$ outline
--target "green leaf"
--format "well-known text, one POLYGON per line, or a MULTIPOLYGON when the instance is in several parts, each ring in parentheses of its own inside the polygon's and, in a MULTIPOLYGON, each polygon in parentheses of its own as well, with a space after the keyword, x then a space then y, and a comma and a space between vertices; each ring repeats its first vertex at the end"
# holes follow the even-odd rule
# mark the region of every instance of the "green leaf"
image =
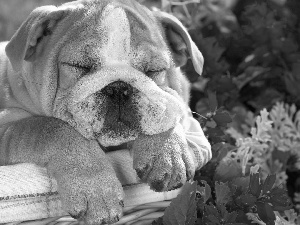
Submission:
POLYGON ((219 220, 218 219, 218 218, 213 215, 208 215, 207 219, 208 218, 213 224, 220 224, 219 220))
POLYGON ((217 128, 210 128, 208 127, 206 132, 204 133, 210 137, 208 138, 212 141, 210 142, 217 143, 223 141, 224 141, 225 134, 223 130, 219 128, 215 127, 217 128))
POLYGON ((215 121, 218 126, 227 126, 227 124, 232 122, 232 119, 230 115, 227 111, 221 110, 217 110, 215 115, 213 116, 213 120, 215 121))
POLYGON ((228 212, 224 204, 217 204, 217 208, 219 211, 219 215, 220 219, 219 219, 221 222, 221 224, 225 223, 226 224, 234 223, 237 217, 237 212, 233 211, 235 212, 228 213, 228 212))
POLYGON ((237 205, 242 206, 250 207, 254 206, 256 201, 257 201, 257 198, 253 195, 249 193, 248 194, 244 194, 238 197, 237 197, 235 201, 237 205))
POLYGON ((217 124, 214 120, 208 120, 205 125, 206 127, 210 128, 214 128, 218 125, 217 124))
POLYGON ((203 224, 220 225, 220 215, 217 209, 214 205, 210 204, 211 205, 205 205, 205 209, 203 217, 203 224))
POLYGON ((208 185, 206 181, 202 180, 201 179, 201 183, 204 184, 204 188, 203 186, 199 186, 198 184, 197 189, 197 193, 198 191, 203 199, 204 203, 211 197, 211 189, 209 185, 208 185))
POLYGON ((233 179, 237 177, 241 177, 242 175, 242 169, 240 164, 236 162, 237 161, 233 159, 229 156, 225 156, 220 162, 216 169, 214 179, 218 181, 223 181, 223 182, 232 180, 233 179))
POLYGON ((233 212, 227 214, 224 218, 226 223, 234 223, 236 220, 237 216, 237 212, 233 211, 233 212))
POLYGON ((218 104, 216 94, 216 92, 213 92, 209 90, 207 90, 208 97, 210 109, 213 113, 214 112, 217 110, 218 104))
POLYGON ((283 41, 281 41, 281 51, 282 51, 287 54, 289 54, 296 51, 294 50, 299 48, 298 47, 298 46, 296 42, 290 38, 287 38, 283 41))
POLYGON ((265 194, 270 193, 270 192, 272 188, 275 183, 276 179, 276 175, 268 175, 263 184, 262 189, 262 193, 265 194))
POLYGON ((216 201, 217 204, 226 204, 233 199, 231 193, 230 188, 229 188, 227 183, 217 182, 215 182, 216 201))
POLYGON ((299 81, 300 79, 300 63, 298 62, 294 63, 293 62, 292 69, 292 73, 294 78, 299 81))
MULTIPOLYGON (((206 61, 205 65, 206 69, 209 74, 219 73, 218 75, 223 72, 227 70, 229 65, 226 61, 222 59, 222 55, 224 52, 225 48, 221 47, 219 43, 216 39, 215 37, 198 37, 197 44, 198 48, 199 46, 200 48, 206 61)), ((196 36, 202 36, 202 34, 201 34, 196 36)))
POLYGON ((218 218, 219 218, 219 213, 217 209, 214 205, 210 204, 211 205, 206 205, 205 208, 205 212, 209 215, 213 215, 218 218))
POLYGON ((259 196, 261 192, 261 187, 260 182, 259 173, 254 173, 250 174, 250 180, 249 187, 250 193, 257 197, 259 197, 259 196))
POLYGON ((292 204, 290 199, 285 188, 275 187, 271 190, 271 191, 269 195, 270 199, 269 201, 272 205, 274 210, 278 211, 282 211, 287 210, 292 208, 292 204))
POLYGON ((232 184, 237 186, 237 188, 240 188, 242 192, 246 192, 247 191, 249 186, 250 178, 249 176, 245 177, 238 177, 232 180, 231 184, 232 182, 232 184))
POLYGON ((284 81, 286 86, 287 86, 286 90, 292 95, 297 96, 299 96, 299 89, 298 82, 295 82, 297 81, 293 79, 293 77, 288 76, 284 76, 284 81))
POLYGON ((228 215, 228 210, 227 212, 226 208, 224 204, 217 204, 217 208, 220 214, 222 220, 223 219, 228 215))
POLYGON ((237 210, 236 213, 237 211, 237 216, 236 221, 242 223, 249 224, 249 222, 248 218, 246 214, 243 210, 237 210))
POLYGON ((186 183, 183 187, 181 193, 174 199, 172 201, 170 205, 165 211, 163 218, 163 223, 166 225, 180 225, 184 224, 189 225, 194 225, 197 218, 196 215, 196 198, 197 182, 192 182, 194 183, 186 183))
POLYGON ((273 225, 275 225, 275 222, 274 222, 276 219, 274 212, 271 206, 266 202, 257 202, 256 204, 257 208, 257 212, 261 220, 268 224, 273 225))
POLYGON ((231 145, 227 143, 221 142, 219 143, 217 143, 212 146, 212 151, 213 157, 212 155, 213 160, 216 160, 218 162, 224 158, 227 154, 228 152, 234 150, 232 149, 236 149, 236 146, 231 145))

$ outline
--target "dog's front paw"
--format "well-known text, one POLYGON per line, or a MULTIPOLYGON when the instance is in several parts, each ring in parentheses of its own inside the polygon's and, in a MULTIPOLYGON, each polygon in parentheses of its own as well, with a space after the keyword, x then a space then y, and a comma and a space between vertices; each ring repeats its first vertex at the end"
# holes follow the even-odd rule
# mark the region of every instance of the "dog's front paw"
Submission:
POLYGON ((168 191, 182 186, 185 182, 193 177, 195 172, 195 165, 191 154, 188 150, 188 146, 186 140, 182 127, 178 125, 178 126, 160 134, 152 135, 140 135, 135 141, 132 146, 134 167, 139 177, 143 182, 147 182, 154 191, 168 191))
POLYGON ((122 215, 123 201, 123 190, 121 184, 113 174, 102 171, 96 174, 91 171, 86 171, 83 173, 72 173, 60 177, 58 185, 59 185, 59 192, 65 209, 72 217, 85 222, 85 224, 109 224, 117 222, 122 215))

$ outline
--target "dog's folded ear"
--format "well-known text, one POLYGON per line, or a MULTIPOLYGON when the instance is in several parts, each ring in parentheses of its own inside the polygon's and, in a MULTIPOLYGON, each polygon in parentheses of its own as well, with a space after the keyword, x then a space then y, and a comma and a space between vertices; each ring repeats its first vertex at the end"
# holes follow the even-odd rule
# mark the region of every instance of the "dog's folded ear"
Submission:
POLYGON ((44 43, 46 42, 45 37, 51 35, 53 30, 58 22, 65 14, 66 10, 58 8, 54 6, 43 6, 33 10, 27 19, 20 27, 13 36, 9 42, 6 47, 6 53, 12 65, 14 70, 18 71, 21 70, 23 60, 30 61, 34 61, 38 57, 41 52, 43 48, 44 43))
POLYGON ((204 62, 203 56, 195 44, 192 40, 187 30, 177 18, 167 13, 159 11, 154 11, 153 14, 161 23, 165 33, 166 38, 169 44, 169 46, 172 52, 175 63, 178 67, 185 65, 189 55, 191 57, 194 68, 199 75, 201 76, 204 62))

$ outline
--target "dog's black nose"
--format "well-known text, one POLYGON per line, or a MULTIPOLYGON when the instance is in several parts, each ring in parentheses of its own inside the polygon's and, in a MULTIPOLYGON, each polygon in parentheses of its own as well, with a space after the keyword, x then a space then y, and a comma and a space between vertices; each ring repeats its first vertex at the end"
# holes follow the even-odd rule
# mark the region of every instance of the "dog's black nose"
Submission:
POLYGON ((111 83, 102 89, 102 93, 111 99, 111 100, 119 102, 122 101, 127 101, 130 97, 131 96, 133 91, 133 87, 127 83, 122 81, 114 81, 116 82, 111 83))

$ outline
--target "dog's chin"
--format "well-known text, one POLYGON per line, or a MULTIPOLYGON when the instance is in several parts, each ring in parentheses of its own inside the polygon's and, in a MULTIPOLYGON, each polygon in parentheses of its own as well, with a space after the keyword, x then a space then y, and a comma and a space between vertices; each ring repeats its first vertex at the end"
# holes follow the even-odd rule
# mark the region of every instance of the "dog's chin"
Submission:
POLYGON ((104 124, 104 125, 100 132, 95 133, 94 135, 101 145, 105 146, 105 147, 122 145, 123 144, 134 140, 137 138, 139 131, 138 129, 131 126, 131 124, 123 122, 119 120, 120 121, 112 122, 114 123, 104 124))

